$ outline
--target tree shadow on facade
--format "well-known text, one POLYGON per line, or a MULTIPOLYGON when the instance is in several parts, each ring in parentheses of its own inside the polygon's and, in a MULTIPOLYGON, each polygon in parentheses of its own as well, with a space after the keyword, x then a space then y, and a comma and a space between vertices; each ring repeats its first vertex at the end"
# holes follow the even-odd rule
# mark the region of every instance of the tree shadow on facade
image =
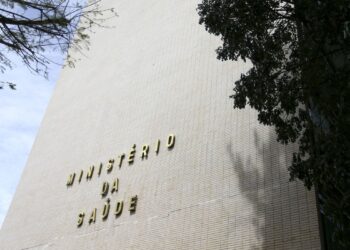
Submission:
POLYGON ((296 183, 289 183, 289 177, 287 169, 288 164, 291 162, 292 146, 283 146, 277 142, 273 128, 271 128, 268 133, 267 137, 262 138, 256 129, 251 135, 254 139, 249 141, 249 147, 242 150, 235 148, 232 142, 227 145, 227 150, 232 164, 233 172, 238 179, 238 187, 242 196, 246 199, 252 212, 247 219, 251 223, 250 228, 255 228, 249 232, 255 234, 256 240, 248 243, 243 243, 243 249, 284 249, 291 244, 297 247, 298 241, 298 235, 293 235, 291 230, 292 218, 293 216, 291 211, 293 206, 292 201, 294 197, 289 193, 294 192, 288 189, 296 189, 296 183))

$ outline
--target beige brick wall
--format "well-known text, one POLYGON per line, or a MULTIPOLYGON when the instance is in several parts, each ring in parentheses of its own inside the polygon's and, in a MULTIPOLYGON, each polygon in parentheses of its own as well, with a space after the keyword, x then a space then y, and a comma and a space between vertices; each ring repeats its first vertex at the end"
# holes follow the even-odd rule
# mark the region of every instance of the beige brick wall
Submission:
POLYGON ((254 111, 248 108, 240 111, 232 109, 233 104, 230 98, 234 80, 250 67, 242 63, 217 61, 214 49, 221 43, 197 24, 196 0, 119 0, 104 2, 107 7, 115 7, 120 17, 109 21, 114 28, 98 30, 92 38, 92 47, 74 69, 64 69, 56 88, 9 211, 0 234, 0 249, 85 249, 267 249, 320 249, 314 193, 306 191, 301 183, 290 183, 287 169, 293 147, 284 147, 276 143, 273 129, 259 125, 254 111), (96 173, 90 182, 75 183, 70 189, 65 186, 68 175, 81 169, 87 170, 90 165, 103 163, 121 153, 128 153, 134 142, 137 146, 135 162, 132 166, 123 165, 121 169, 115 168, 108 175, 105 169, 99 178, 96 173), (103 181, 110 181, 119 177, 120 183, 118 194, 109 194, 113 210, 116 200, 126 200, 133 195, 138 195, 137 211, 132 215, 127 209, 127 202, 120 217, 115 218, 111 212, 106 222, 101 219, 101 209, 106 199, 99 195, 103 181), (98 210, 96 223, 89 226, 86 219, 80 229, 76 227, 78 212, 85 211, 88 215, 95 206, 98 210), (170 151, 164 147, 169 132, 176 134, 176 146, 170 151), (143 143, 151 144, 151 152, 147 160, 140 160, 140 150, 143 143), (153 151, 157 138, 162 140, 158 156, 153 151))

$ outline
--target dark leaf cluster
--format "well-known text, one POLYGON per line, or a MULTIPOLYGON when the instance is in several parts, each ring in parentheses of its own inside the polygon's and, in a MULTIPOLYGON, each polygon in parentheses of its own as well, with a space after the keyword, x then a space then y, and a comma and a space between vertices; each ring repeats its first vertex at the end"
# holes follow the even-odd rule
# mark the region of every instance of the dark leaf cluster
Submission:
POLYGON ((350 115, 350 0, 203 0, 198 7, 200 23, 205 25, 207 31, 222 38, 222 46, 217 49, 217 55, 219 60, 249 60, 253 67, 236 81, 232 96, 235 108, 244 108, 247 104, 258 111, 258 119, 262 124, 275 126, 280 143, 299 143, 299 151, 295 153, 289 168, 291 179, 301 179, 308 188, 315 186, 319 191, 321 210, 335 226, 334 239, 350 249, 350 211, 350 115))

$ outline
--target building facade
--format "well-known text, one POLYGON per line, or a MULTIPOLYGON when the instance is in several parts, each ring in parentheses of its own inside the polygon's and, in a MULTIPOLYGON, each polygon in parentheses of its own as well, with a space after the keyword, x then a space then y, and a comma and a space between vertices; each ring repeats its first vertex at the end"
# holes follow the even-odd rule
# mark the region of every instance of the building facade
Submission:
POLYGON ((234 81, 250 67, 242 62, 222 62, 216 59, 215 50, 221 42, 206 32, 198 23, 197 0, 134 0, 103 1, 106 8, 114 7, 117 11, 118 17, 108 21, 109 28, 97 30, 91 39, 91 48, 73 70, 65 67, 56 87, 0 234, 0 249, 12 250, 23 249, 203 249, 321 249, 314 191, 307 191, 300 182, 289 182, 288 168, 295 145, 283 146, 277 143, 273 128, 259 125, 254 109, 234 110, 231 95, 234 81))

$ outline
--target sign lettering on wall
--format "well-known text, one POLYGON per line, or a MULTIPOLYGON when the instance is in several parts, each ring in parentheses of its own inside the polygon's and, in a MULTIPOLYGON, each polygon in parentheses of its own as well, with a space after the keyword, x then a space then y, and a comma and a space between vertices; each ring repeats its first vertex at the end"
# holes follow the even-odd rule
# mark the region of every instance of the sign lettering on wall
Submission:
MULTIPOLYGON (((101 163, 97 166, 93 165, 86 169, 69 174, 66 184, 67 187, 70 188, 84 181, 88 182, 95 178, 99 178, 104 170, 107 174, 113 173, 113 169, 120 168, 125 165, 133 165, 136 157, 139 156, 143 160, 147 160, 149 156, 152 152, 157 155, 159 154, 161 146, 161 140, 158 139, 152 146, 149 144, 144 144, 139 148, 140 152, 135 144, 133 144, 130 150, 126 153, 119 154, 116 158, 110 158, 105 164, 101 163)), ((88 225, 95 223, 97 219, 106 220, 112 212, 117 219, 122 213, 124 208, 126 207, 130 213, 135 213, 137 207, 138 199, 138 195, 131 195, 127 201, 119 200, 112 202, 109 196, 119 192, 119 178, 115 178, 112 182, 103 182, 100 191, 101 198, 105 200, 104 204, 98 209, 94 208, 87 213, 83 211, 78 214, 77 222, 77 226, 81 227, 86 220, 88 225)), ((165 147, 169 150, 173 149, 175 145, 175 134, 169 134, 165 143, 165 147)))

